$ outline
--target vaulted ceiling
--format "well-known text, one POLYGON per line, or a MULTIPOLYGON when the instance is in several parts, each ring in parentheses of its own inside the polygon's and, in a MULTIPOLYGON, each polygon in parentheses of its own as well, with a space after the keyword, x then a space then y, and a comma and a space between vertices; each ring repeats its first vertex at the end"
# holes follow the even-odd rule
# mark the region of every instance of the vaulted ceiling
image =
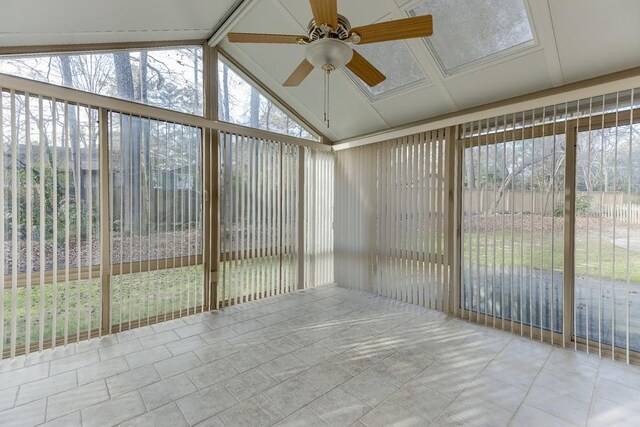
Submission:
MULTIPOLYGON (((220 45, 224 50, 327 136, 336 141, 519 95, 633 67, 640 66, 640 1, 632 0, 338 0, 338 10, 356 26, 406 17, 415 14, 433 14, 435 35, 428 40, 418 39, 356 47, 360 52, 388 76, 388 81, 371 92, 345 71, 333 73, 331 83, 331 129, 323 128, 323 75, 315 70, 299 87, 285 88, 281 85, 304 57, 304 46, 232 44, 223 39, 220 45)), ((0 45, 27 45, 192 39, 208 37, 238 4, 238 0, 153 0, 112 0, 98 3, 80 0, 23 0, 2 5, 0 45)), ((244 0, 250 4, 249 11, 226 30, 238 32, 304 34, 312 13, 306 0, 244 0)))
POLYGON ((3 0, 0 5, 0 46, 101 43, 202 39, 207 38, 234 7, 238 0, 108 0, 104 1, 90 0, 3 0))
MULTIPOLYGON (((338 0, 338 9, 354 26, 406 17, 412 14, 433 14, 434 34, 430 40, 417 39, 359 47, 361 53, 384 72, 390 80, 401 80, 401 87, 373 95, 343 71, 331 77, 331 129, 323 129, 322 72, 314 71, 299 87, 285 88, 281 85, 304 56, 304 47, 292 45, 260 45, 220 43, 224 49, 334 141, 377 131, 446 113, 640 65, 640 27, 636 24, 640 13, 640 3, 636 0, 482 0, 338 0)), ((231 30, 241 32, 303 34, 312 15, 307 1, 298 0, 260 0, 231 30)))

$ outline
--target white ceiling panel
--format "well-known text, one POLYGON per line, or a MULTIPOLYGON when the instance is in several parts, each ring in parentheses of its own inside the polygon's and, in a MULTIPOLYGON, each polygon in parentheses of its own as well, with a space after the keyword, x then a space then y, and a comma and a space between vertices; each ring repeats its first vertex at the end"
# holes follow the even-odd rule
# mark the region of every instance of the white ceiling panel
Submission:
POLYGON ((552 0, 549 4, 563 76, 566 83, 633 67, 640 66, 640 1, 636 0, 552 0))
POLYGON ((104 2, 81 0, 24 0, 22 1, 5 1, 2 5, 2 25, 0 29, 0 45, 30 45, 85 43, 161 40, 170 40, 207 37, 216 24, 220 21, 234 4, 236 0, 184 0, 180 1, 170 0, 111 0, 104 2))
POLYGON ((227 52, 252 72, 255 76, 266 84, 293 108, 297 110, 318 129, 332 140, 338 140, 354 134, 354 132, 363 133, 387 127, 386 123, 379 115, 369 101, 342 71, 332 73, 330 84, 330 112, 331 128, 325 130, 323 120, 323 74, 315 69, 299 87, 283 88, 282 83, 296 67, 304 56, 304 47, 300 46, 290 45, 267 49, 252 44, 232 45, 225 41, 221 45, 227 52))
POLYGON ((510 60, 469 73, 448 78, 444 83, 459 109, 462 109, 512 97, 551 87, 551 80, 543 51, 538 51, 514 58, 510 60))
MULTIPOLYGON (((393 5, 386 1, 358 0, 338 0, 338 13, 346 17, 353 27, 370 24, 379 20, 386 16, 391 12, 393 5)), ((267 0, 267 4, 273 1, 279 1, 286 9, 300 24, 305 30, 312 17, 311 9, 308 0, 267 0)))
POLYGON ((440 92, 435 86, 431 86, 413 91, 385 98, 374 103, 375 108, 390 126, 397 126, 442 114, 449 112, 447 105, 440 92), (406 108, 407 105, 412 105, 410 109, 406 108))

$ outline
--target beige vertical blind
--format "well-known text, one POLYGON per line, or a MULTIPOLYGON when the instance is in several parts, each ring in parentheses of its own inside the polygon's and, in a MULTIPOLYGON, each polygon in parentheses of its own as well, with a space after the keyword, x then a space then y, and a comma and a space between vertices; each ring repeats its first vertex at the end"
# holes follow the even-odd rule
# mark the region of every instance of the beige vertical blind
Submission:
POLYGON ((336 281, 349 287, 372 290, 379 294, 443 310, 449 295, 449 268, 445 263, 445 155, 446 130, 439 130, 388 141, 380 144, 340 151, 336 155, 336 201, 335 254, 336 281))
POLYGON ((381 144, 378 154, 378 163, 377 262, 376 289, 378 293, 412 303, 443 310, 448 297, 448 266, 444 266, 445 212, 445 129, 398 139, 381 144))
POLYGON ((335 281, 339 284, 355 289, 373 291, 373 285, 376 239, 376 210, 377 146, 366 146, 337 152, 335 158, 335 222, 334 231, 335 281))
POLYGON ((0 234, 4 259, 0 266, 4 286, 0 294, 0 358, 10 357, 202 311, 217 306, 297 290, 299 278, 304 279, 304 260, 297 251, 304 233, 316 233, 310 252, 316 260, 315 281, 331 281, 331 239, 313 228, 321 227, 330 234, 331 168, 328 153, 316 153, 308 194, 320 194, 313 202, 300 197, 298 190, 305 177, 305 147, 326 150, 322 145, 292 137, 218 123, 198 117, 8 76, 0 75, 0 134, 4 167, 0 179, 3 221, 0 234), (321 216, 305 229, 303 210, 306 202, 315 203, 321 216), (217 206, 218 191, 221 196, 220 215, 223 226, 218 234, 216 215, 205 214, 205 206, 217 206), (205 243, 214 265, 203 265, 205 243), (219 283, 217 303, 212 297, 211 283, 219 283), (215 254, 219 243, 224 251, 219 266, 215 254), (205 170, 211 181, 203 180, 205 170))
POLYGON ((640 202, 640 101, 639 88, 579 101, 575 127, 577 128, 576 142, 577 146, 576 161, 575 292, 574 332, 577 342, 585 345, 586 351, 630 361, 632 352, 640 351, 640 226, 637 213, 640 202))
MULTIPOLYGON (((463 210, 462 233, 462 288, 460 306, 462 316, 533 337, 534 328, 562 333, 563 296, 564 202, 566 144, 567 104, 467 124, 469 136, 465 140, 462 203, 463 210)), ((553 341, 553 334, 548 334, 548 339, 553 341)))
POLYGON ((202 234, 202 182, 201 129, 193 127, 128 115, 114 113, 109 115, 109 200, 111 264, 111 326, 130 328, 150 321, 164 320, 201 310, 203 305, 202 234))
POLYGON ((219 134, 220 148, 220 232, 221 264, 219 268, 218 300, 220 305, 234 304, 288 292, 297 288, 298 170, 298 146, 223 132, 219 134))
POLYGON ((0 300, 0 357, 43 348, 89 336, 100 326, 101 300, 99 280, 100 244, 98 205, 99 196, 98 177, 99 172, 98 109, 28 94, 19 94, 11 90, 0 89, 0 138, 3 150, 2 198, 3 224, 0 241, 4 256, 1 275, 4 279, 0 300))
POLYGON ((636 268, 640 263, 640 233, 635 207, 640 203, 640 179, 636 172, 640 166, 640 136, 637 89, 634 89, 474 122, 463 125, 464 156, 463 163, 462 290, 459 308, 463 317, 528 336, 630 361, 633 353, 640 351, 640 310, 640 277, 636 268))
POLYGON ((333 232, 334 218, 333 212, 334 196, 334 153, 305 148, 304 205, 304 212, 305 218, 304 225, 305 235, 304 239, 305 245, 304 255, 305 287, 312 287, 334 282, 333 232))

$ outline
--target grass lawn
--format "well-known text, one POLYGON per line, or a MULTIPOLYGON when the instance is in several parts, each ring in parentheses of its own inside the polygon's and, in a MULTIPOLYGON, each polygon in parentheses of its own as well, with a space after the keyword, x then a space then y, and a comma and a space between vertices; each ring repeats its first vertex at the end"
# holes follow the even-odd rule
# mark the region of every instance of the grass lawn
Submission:
MULTIPOLYGON (((466 233, 463 240, 463 254, 464 262, 468 264, 470 260, 472 265, 478 265, 478 255, 480 265, 502 266, 503 262, 509 267, 517 268, 521 266, 530 267, 534 269, 563 271, 564 243, 562 233, 556 233, 554 242, 549 234, 543 240, 539 233, 532 235, 528 232, 506 232, 496 231, 477 234, 470 236, 466 233)), ((576 237, 576 246, 575 261, 576 275, 580 276, 599 277, 624 281, 628 280, 633 283, 640 283, 640 252, 627 250, 616 246, 610 241, 583 237, 576 237), (629 257, 627 269, 627 256, 629 257)))
MULTIPOLYGON (((100 326, 101 314, 101 293, 100 280, 96 278, 54 285, 50 283, 45 284, 42 299, 40 284, 33 283, 29 298, 26 287, 18 288, 15 297, 16 322, 14 339, 18 348, 25 344, 27 310, 30 311, 30 335, 32 343, 38 343, 40 336, 41 308, 43 313, 42 335, 44 342, 52 338, 54 311, 57 319, 55 327, 57 337, 72 336, 100 326)), ((134 326, 138 319, 143 319, 201 305, 203 298, 202 265, 114 276, 112 280, 112 325, 131 322, 134 326)), ((280 268, 279 257, 225 262, 220 267, 219 301, 252 295, 258 292, 269 295, 278 292, 280 268)), ((4 289, 4 348, 10 347, 12 339, 12 319, 14 296, 11 289, 4 289)), ((292 283, 291 269, 283 262, 283 284, 292 283)))

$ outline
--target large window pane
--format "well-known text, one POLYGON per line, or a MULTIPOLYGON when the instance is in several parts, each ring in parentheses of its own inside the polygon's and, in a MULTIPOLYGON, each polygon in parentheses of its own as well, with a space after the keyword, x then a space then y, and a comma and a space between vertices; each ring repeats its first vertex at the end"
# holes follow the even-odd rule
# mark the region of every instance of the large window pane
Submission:
MULTIPOLYGON (((577 140, 577 172, 575 254, 576 280, 575 311, 575 335, 591 342, 591 351, 600 351, 604 344, 640 352, 640 124, 629 125, 628 117, 616 112, 614 120, 605 127, 600 119, 602 112, 602 99, 581 101, 581 106, 589 111, 598 121, 597 126, 592 118, 584 117, 579 120, 581 127, 577 140)), ((604 103, 613 106, 613 110, 627 108, 618 102, 631 97, 630 91, 606 98, 604 103)))
POLYGON ((223 60, 218 60, 219 94, 219 119, 231 123, 271 131, 277 133, 313 140, 318 140, 317 136, 313 134, 298 121, 275 104, 261 93, 260 89, 243 77, 223 60))
POLYGON ((110 217, 112 273, 112 324, 117 325, 162 316, 162 319, 177 316, 183 309, 193 312, 202 305, 203 294, 201 258, 203 246, 202 224, 201 129, 121 114, 111 114, 109 123, 110 135, 110 217))
POLYGON ((99 327, 101 299, 98 275, 101 251, 99 212, 98 111, 92 107, 78 106, 34 96, 26 96, 5 90, 0 93, 0 133, 3 155, 3 171, 1 184, 3 225, 0 242, 4 258, 2 262, 3 294, 1 299, 4 316, 0 349, 14 353, 33 345, 40 347, 57 338, 65 341, 99 327))
POLYGON ((69 87, 93 93, 121 98, 173 110, 199 115, 203 114, 203 91, 202 48, 198 46, 158 49, 146 49, 131 51, 119 51, 4 57, 0 57, 0 72, 69 87))
POLYGON ((218 283, 218 298, 221 305, 232 304, 279 294, 297 289, 297 226, 299 147, 273 141, 255 139, 227 133, 220 133, 220 162, 220 248, 221 252, 220 279, 218 283))
POLYGON ((437 25, 437 29, 431 37, 424 39, 431 48, 442 69, 448 74, 454 73, 469 67, 533 45, 534 41, 526 7, 523 0, 458 0, 453 2, 446 0, 430 0, 419 4, 411 12, 417 15, 432 14, 437 25))
MULTIPOLYGON (((542 135, 533 138, 515 137, 516 131, 507 131, 496 134, 483 135, 470 138, 470 147, 465 149, 463 187, 463 237, 462 308, 476 313, 481 320, 485 315, 494 317, 487 322, 511 321, 561 332, 562 318, 564 183, 565 135, 542 135), (506 142, 497 143, 498 134, 506 142)), ((504 128, 514 128, 512 124, 505 122, 504 128)), ((492 122, 489 127, 497 126, 492 122)))

